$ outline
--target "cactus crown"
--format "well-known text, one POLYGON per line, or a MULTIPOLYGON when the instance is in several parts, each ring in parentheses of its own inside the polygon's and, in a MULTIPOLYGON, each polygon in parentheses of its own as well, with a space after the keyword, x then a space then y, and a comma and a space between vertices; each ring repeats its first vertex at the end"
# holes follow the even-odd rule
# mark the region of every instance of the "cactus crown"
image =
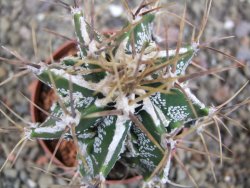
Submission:
POLYGON ((64 57, 59 62, 51 64, 40 63, 38 68, 31 68, 39 80, 53 88, 58 96, 58 100, 51 106, 51 115, 42 123, 27 130, 28 138, 51 139, 57 139, 61 137, 74 140, 77 147, 78 170, 85 181, 92 185, 99 181, 104 181, 116 163, 120 161, 128 167, 135 170, 137 174, 142 176, 145 181, 152 184, 171 182, 168 178, 171 154, 177 142, 175 138, 184 128, 195 127, 195 121, 209 115, 210 108, 205 107, 190 91, 185 82, 185 71, 199 47, 196 42, 189 45, 166 51, 161 49, 156 43, 153 36, 153 25, 156 15, 151 9, 145 10, 146 5, 143 9, 138 10, 135 16, 126 24, 122 30, 112 34, 100 34, 95 31, 86 20, 82 9, 78 7, 71 8, 77 39, 78 51, 77 55, 64 57))

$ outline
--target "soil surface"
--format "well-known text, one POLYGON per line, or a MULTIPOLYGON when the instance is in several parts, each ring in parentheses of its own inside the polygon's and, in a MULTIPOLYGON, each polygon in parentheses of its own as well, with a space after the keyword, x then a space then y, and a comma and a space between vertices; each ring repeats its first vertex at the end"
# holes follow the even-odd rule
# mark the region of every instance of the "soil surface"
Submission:
MULTIPOLYGON (((228 100, 232 96, 250 79, 250 0, 217 0, 213 2, 207 25, 200 43, 234 56, 246 65, 244 68, 231 70, 218 74, 224 79, 219 79, 214 76, 205 76, 189 82, 189 84, 193 90, 206 105, 217 106, 228 100), (232 35, 236 37, 207 44, 210 41, 232 35)), ((56 1, 14 0, 0 0, 0 44, 10 49, 14 49, 26 59, 35 62, 47 59, 49 54, 67 40, 44 31, 48 29, 74 39, 74 32, 69 12, 57 4, 51 3, 56 1), (36 37, 37 49, 33 49, 32 34, 32 27, 36 37)), ((245 105, 230 114, 232 121, 224 121, 232 135, 220 124, 223 143, 232 150, 232 153, 223 149, 224 156, 231 157, 231 160, 224 160, 221 166, 219 159, 212 159, 217 182, 215 182, 206 156, 184 151, 177 151, 179 156, 200 187, 208 188, 212 187, 227 188, 245 188, 250 187, 250 151, 248 147, 250 143, 250 132, 234 125, 235 120, 250 129, 250 105, 245 105)), ((10 155, 9 160, 16 163, 9 163, 0 175, 0 188, 46 188, 55 185, 68 185, 68 178, 72 179, 72 172, 65 175, 64 171, 52 165, 49 173, 45 173, 50 159, 44 153, 36 141, 27 141, 15 162, 15 155, 10 155)), ((10 113, 1 103, 0 108, 13 120, 20 126, 27 126, 26 122, 30 122, 29 101, 22 95, 29 96, 29 86, 34 78, 31 74, 13 80, 0 88, 0 99, 24 119, 22 121, 10 113)), ((120 1, 113 1, 113 8, 104 4, 108 1, 95 0, 96 20, 95 27, 101 31, 120 28, 125 21, 126 15, 119 11, 120 1)), ((5 159, 20 139, 22 135, 12 127, 16 127, 0 112, 0 167, 4 163, 5 159), (10 127, 14 129, 7 132, 1 130, 10 127)), ((194 60, 205 68, 230 66, 235 63, 220 53, 205 48, 200 50, 194 60)), ((201 22, 204 8, 204 1, 196 0, 187 0, 187 20, 198 28, 201 22)), ((192 185, 191 181, 179 165, 173 162, 170 174, 170 181, 184 185, 192 185)), ((168 15, 166 19, 168 24, 168 36, 170 46, 175 44, 178 36, 178 19, 168 15)), ((0 82, 20 71, 19 67, 8 64, 0 61, 0 82)), ((227 105, 228 109, 250 96, 250 84, 227 105)), ((183 11, 183 1, 177 0, 175 5, 170 6, 168 10, 181 16, 183 11)), ((205 136, 209 150, 215 153, 219 153, 218 143, 205 136)), ((204 150, 199 138, 193 135, 190 139, 195 142, 193 147, 200 150, 204 150)), ((185 41, 190 41, 192 29, 188 25, 184 31, 185 41)), ((14 58, 7 52, 0 48, 0 57, 14 58)), ((216 126, 212 126, 208 129, 217 136, 216 126)), ((139 1, 129 1, 133 7, 139 1)), ((193 67, 189 71, 197 71, 197 68, 193 67)), ((170 184, 165 187, 175 187, 170 184)), ((64 1, 71 4, 72 1, 64 1)), ((157 33, 163 33, 159 29, 157 33)), ((125 187, 120 185, 115 187, 125 187)))

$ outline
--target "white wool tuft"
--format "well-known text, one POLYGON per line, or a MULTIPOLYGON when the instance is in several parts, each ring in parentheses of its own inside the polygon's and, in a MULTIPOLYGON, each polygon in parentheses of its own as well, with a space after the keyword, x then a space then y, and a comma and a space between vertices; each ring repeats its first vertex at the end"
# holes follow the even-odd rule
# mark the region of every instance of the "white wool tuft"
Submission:
POLYGON ((38 133, 53 133, 65 130, 67 126, 73 125, 77 126, 79 124, 81 116, 81 114, 77 109, 76 111, 76 117, 73 117, 69 115, 64 114, 60 116, 61 121, 56 121, 55 125, 54 126, 46 127, 39 127, 35 128, 35 132, 38 133))
POLYGON ((30 141, 31 137, 30 139, 31 135, 31 131, 32 133, 31 129, 25 128, 24 129, 24 134, 25 138, 29 139, 30 141))
POLYGON ((80 14, 82 11, 80 7, 74 8, 75 7, 71 7, 71 12, 73 15, 78 14, 80 14))
POLYGON ((39 75, 43 73, 44 71, 48 69, 48 67, 45 63, 41 62, 37 64, 38 66, 39 64, 40 68, 36 68, 32 66, 28 65, 27 64, 27 69, 32 71, 34 74, 39 75))
POLYGON ((205 104, 204 104, 200 101, 199 100, 194 94, 192 94, 190 89, 186 87, 184 87, 184 90, 187 96, 193 103, 198 105, 201 109, 205 108, 205 104))
POLYGON ((127 96, 120 94, 122 95, 119 95, 116 101, 116 109, 124 111, 123 112, 125 117, 128 117, 130 112, 133 113, 135 112, 135 109, 137 105, 136 104, 134 105, 129 105, 129 97, 125 97, 127 96))

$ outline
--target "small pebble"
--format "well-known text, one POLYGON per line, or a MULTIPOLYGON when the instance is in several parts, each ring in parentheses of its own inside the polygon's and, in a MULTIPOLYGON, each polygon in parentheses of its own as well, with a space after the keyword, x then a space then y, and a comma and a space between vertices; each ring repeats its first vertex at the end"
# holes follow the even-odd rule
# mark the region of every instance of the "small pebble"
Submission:
POLYGON ((113 4, 112 4, 110 5, 109 6, 109 10, 110 12, 113 17, 118 17, 122 15, 120 14, 122 14, 124 10, 123 10, 122 6, 113 4))
POLYGON ((27 172, 25 170, 21 170, 23 171, 20 171, 20 175, 19 175, 21 180, 24 182, 26 182, 27 178, 27 172))
POLYGON ((29 29, 27 27, 23 26, 22 26, 19 31, 21 37, 26 40, 30 40, 31 38, 31 33, 29 29))
POLYGON ((231 30, 235 25, 233 21, 229 19, 227 19, 224 24, 224 28, 227 30, 231 30))
POLYGON ((179 181, 183 180, 187 178, 186 174, 184 170, 180 168, 178 168, 177 173, 177 177, 178 181, 179 181))
POLYGON ((4 33, 5 33, 9 30, 10 26, 10 22, 7 17, 1 17, 1 27, 0 31, 4 33))
POLYGON ((30 160, 34 160, 37 156, 37 155, 39 152, 39 148, 38 147, 34 147, 34 149, 33 147, 29 155, 30 160))
POLYGON ((236 54, 237 59, 241 60, 242 61, 250 61, 250 48, 247 46, 242 46, 238 49, 237 56, 236 54))
POLYGON ((29 179, 27 181, 27 186, 28 184, 29 188, 33 188, 37 187, 37 185, 33 180, 29 179))
MULTIPOLYGON (((20 188, 20 180, 18 179, 17 178, 14 184, 14 188, 20 188)), ((1 186, 0 185, 0 187, 1 187, 1 186)))
POLYGON ((0 79, 4 78, 6 75, 6 70, 4 68, 0 67, 0 79))

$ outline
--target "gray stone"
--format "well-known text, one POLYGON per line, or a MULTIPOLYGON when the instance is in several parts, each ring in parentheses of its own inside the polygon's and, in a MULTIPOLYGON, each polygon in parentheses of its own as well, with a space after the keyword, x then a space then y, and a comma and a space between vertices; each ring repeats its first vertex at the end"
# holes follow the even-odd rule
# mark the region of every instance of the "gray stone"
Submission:
POLYGON ((16 46, 20 41, 20 37, 19 36, 15 34, 16 35, 10 34, 9 33, 9 37, 8 35, 10 42, 11 46, 16 46))
POLYGON ((250 23, 247 21, 242 21, 236 26, 235 33, 237 37, 242 37, 247 36, 250 32, 250 23))
POLYGON ((43 174, 44 175, 41 175, 39 180, 38 183, 40 187, 41 188, 48 188, 53 184, 53 180, 51 176, 43 174))
POLYGON ((228 188, 228 185, 227 184, 223 182, 219 182, 218 185, 219 188, 228 188))
POLYGON ((19 171, 23 169, 24 169, 24 161, 20 158, 18 158, 15 164, 15 168, 19 171))
POLYGON ((25 114, 23 113, 27 112, 27 104, 23 103, 17 103, 15 106, 15 107, 16 112, 20 115, 21 114, 25 114))
POLYGON ((68 185, 68 184, 64 179, 58 178, 57 180, 57 184, 62 185, 68 185))
POLYGON ((2 16, 1 21, 0 23, 1 27, 0 31, 4 33, 2 34, 7 34, 5 33, 9 30, 10 26, 10 21, 7 17, 3 17, 2 16))
POLYGON ((18 18, 18 15, 22 12, 20 11, 24 11, 23 10, 22 2, 23 4, 22 0, 18 1, 13 1, 13 8, 14 6, 12 13, 11 11, 11 16, 12 20, 14 20, 18 18))
POLYGON ((116 184, 118 185, 109 185, 109 188, 126 188, 126 186, 121 184, 116 184))
POLYGON ((177 177, 178 181, 180 181, 186 179, 186 175, 185 171, 181 168, 178 168, 177 173, 177 177))
POLYGON ((27 180, 27 174, 25 170, 23 170, 19 173, 21 174, 19 175, 21 180, 24 182, 27 180))
POLYGON ((250 50, 248 46, 243 46, 241 47, 240 47, 238 51, 236 56, 239 60, 246 61, 250 61, 250 50))
MULTIPOLYGON (((18 179, 17 178, 14 184, 14 188, 20 188, 20 180, 18 179)), ((1 186, 0 185, 0 187, 1 187, 1 186)))
POLYGON ((4 68, 0 67, 0 80, 6 76, 6 70, 4 68))
POLYGON ((32 161, 33 160, 36 158, 39 151, 39 148, 38 147, 34 147, 33 149, 32 147, 31 153, 30 151, 29 157, 32 161))
POLYGON ((31 38, 31 31, 25 26, 21 26, 20 30, 19 31, 21 37, 26 40, 30 40, 31 38))
POLYGON ((30 178, 34 181, 37 182, 37 181, 39 177, 39 175, 40 175, 38 170, 32 170, 30 174, 30 178))
POLYGON ((4 170, 5 177, 6 176, 12 178, 16 178, 17 174, 17 173, 16 169, 8 169, 4 170))
MULTIPOLYGON (((247 77, 250 77, 250 66, 246 66, 245 68, 244 66, 244 72, 247 77)), ((249 63, 250 65, 250 60, 249 63)))

